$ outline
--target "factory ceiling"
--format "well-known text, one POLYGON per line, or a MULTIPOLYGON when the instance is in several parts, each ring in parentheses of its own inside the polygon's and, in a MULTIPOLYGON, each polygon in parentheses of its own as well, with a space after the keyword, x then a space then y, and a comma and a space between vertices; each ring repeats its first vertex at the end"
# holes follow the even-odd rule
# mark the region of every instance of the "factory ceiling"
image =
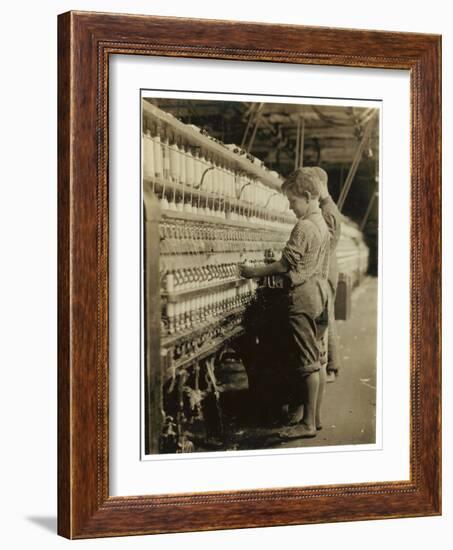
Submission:
POLYGON ((363 107, 283 104, 279 103, 262 103, 176 99, 152 99, 151 102, 185 123, 195 125, 211 136, 227 144, 233 143, 262 160, 270 168, 285 176, 300 164, 300 151, 303 150, 303 165, 319 165, 330 171, 341 167, 347 169, 353 162, 360 144, 362 145, 361 161, 375 164, 378 156, 379 144, 379 130, 378 109, 363 107))

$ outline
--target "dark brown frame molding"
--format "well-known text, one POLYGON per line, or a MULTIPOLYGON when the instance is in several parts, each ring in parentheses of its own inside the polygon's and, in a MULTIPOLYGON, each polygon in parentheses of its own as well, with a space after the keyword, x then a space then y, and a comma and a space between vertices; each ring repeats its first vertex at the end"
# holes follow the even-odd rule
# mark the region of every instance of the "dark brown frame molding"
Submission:
POLYGON ((441 70, 441 37, 435 35, 340 29, 81 12, 70 12, 59 16, 58 39, 59 54, 58 97, 58 253, 59 257, 58 364, 58 533, 69 538, 80 538, 402 517, 437 515, 441 513, 441 233, 441 70), (207 58, 410 70, 411 94, 411 360, 411 440, 409 481, 151 496, 110 497, 108 487, 108 377, 108 103, 109 55, 113 54, 207 58))

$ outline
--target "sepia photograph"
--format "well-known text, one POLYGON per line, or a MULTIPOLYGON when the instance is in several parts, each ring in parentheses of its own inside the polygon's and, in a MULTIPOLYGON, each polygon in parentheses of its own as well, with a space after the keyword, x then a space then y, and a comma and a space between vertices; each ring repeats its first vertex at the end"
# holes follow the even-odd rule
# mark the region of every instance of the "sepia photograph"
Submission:
POLYGON ((356 446, 377 443, 379 385, 380 159, 381 101, 345 100, 294 97, 175 93, 141 90, 142 240, 142 412, 143 456, 356 446))
MULTIPOLYGON (((57 345, 58 376, 52 375, 58 394, 58 475, 57 532, 68 539, 147 535, 280 526, 291 530, 300 525, 433 516, 442 515, 441 238, 441 82, 442 39, 420 23, 424 33, 366 29, 358 24, 343 28, 319 20, 298 24, 297 14, 281 23, 245 20, 192 17, 69 11, 58 16, 58 137, 58 192, 58 272, 57 345)), ((14 246, 17 257, 26 249, 43 256, 32 247, 14 246)), ((22 227, 27 243, 34 232, 22 227)), ((34 201, 35 213, 47 210, 34 201)))

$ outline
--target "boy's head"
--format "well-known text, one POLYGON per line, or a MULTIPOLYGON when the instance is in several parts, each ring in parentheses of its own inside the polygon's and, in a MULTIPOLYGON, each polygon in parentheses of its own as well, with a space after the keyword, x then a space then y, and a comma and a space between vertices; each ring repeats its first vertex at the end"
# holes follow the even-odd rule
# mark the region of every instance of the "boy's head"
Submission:
POLYGON ((329 193, 328 188, 328 175, 326 171, 320 167, 316 166, 317 167, 306 167, 301 169, 307 174, 311 174, 317 179, 318 191, 319 198, 322 199, 328 196, 329 193))
POLYGON ((319 192, 319 198, 322 199, 326 197, 329 194, 328 189, 328 175, 326 171, 319 167, 311 167, 306 170, 311 170, 318 176, 319 192))
POLYGON ((305 215, 311 202, 318 200, 319 196, 320 182, 320 178, 319 174, 311 168, 300 168, 289 175, 284 182, 282 186, 282 191, 287 197, 290 204, 290 208, 296 215, 299 218, 305 215))

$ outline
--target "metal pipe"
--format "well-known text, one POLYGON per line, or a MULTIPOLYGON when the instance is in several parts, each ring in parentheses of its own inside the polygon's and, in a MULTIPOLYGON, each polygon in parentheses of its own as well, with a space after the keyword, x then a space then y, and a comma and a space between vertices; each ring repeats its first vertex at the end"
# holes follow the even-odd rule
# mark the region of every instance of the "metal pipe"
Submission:
POLYGON ((376 156, 375 166, 374 185, 374 191, 371 197, 364 216, 360 225, 360 230, 363 231, 373 207, 376 197, 378 197, 378 187, 379 183, 378 170, 378 157, 376 156))
POLYGON ((250 152, 252 148, 253 144, 257 131, 258 127, 260 123, 261 116, 264 105, 264 103, 260 103, 257 109, 255 121, 255 124, 252 135, 249 142, 248 146, 246 149, 247 152, 250 152))
POLYGON ((299 164, 298 168, 302 168, 303 167, 304 147, 305 125, 305 118, 302 116, 300 120, 300 132, 299 145, 300 149, 299 156, 299 164))
POLYGON ((376 192, 374 192, 370 199, 366 212, 364 216, 360 225, 360 231, 364 231, 363 230, 367 222, 376 198, 379 194, 376 192))
POLYGON ((360 142, 358 146, 351 166, 347 176, 346 180, 339 197, 337 202, 337 206, 340 211, 341 212, 347 197, 350 189, 358 167, 360 163, 365 145, 369 137, 373 123, 373 118, 368 123, 365 129, 364 133, 360 142))
POLYGON ((296 171, 299 165, 300 137, 300 128, 301 120, 299 117, 297 121, 296 133, 296 137, 295 158, 295 163, 294 168, 296 171))
POLYGON ((251 181, 242 186, 242 188, 240 190, 238 195, 237 196, 237 200, 241 200, 240 199, 242 195, 243 190, 248 186, 251 185, 252 182, 251 181))
POLYGON ((215 168, 215 166, 210 166, 212 167, 207 168, 203 173, 199 184, 197 186, 193 186, 194 189, 197 190, 201 189, 202 186, 204 182, 205 177, 208 171, 216 169, 215 168))
POLYGON ((270 196, 267 201, 265 205, 263 206, 264 210, 269 204, 271 199, 275 196, 280 194, 280 192, 276 192, 271 195, 270 196))
POLYGON ((250 128, 251 127, 253 118, 254 118, 255 112, 257 110, 258 104, 253 104, 252 107, 247 123, 241 143, 241 149, 245 149, 244 148, 246 141, 247 136, 250 128))

